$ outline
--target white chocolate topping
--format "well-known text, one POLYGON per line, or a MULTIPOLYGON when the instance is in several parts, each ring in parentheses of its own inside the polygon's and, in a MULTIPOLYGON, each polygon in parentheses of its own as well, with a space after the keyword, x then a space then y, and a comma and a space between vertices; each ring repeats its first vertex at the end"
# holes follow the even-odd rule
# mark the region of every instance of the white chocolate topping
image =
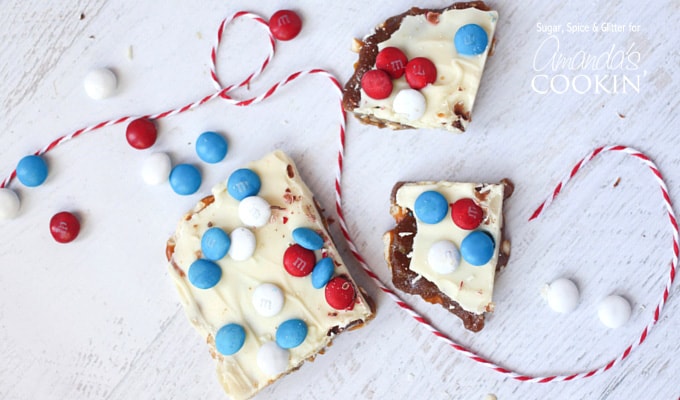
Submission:
POLYGON ((458 10, 450 10, 439 15, 438 23, 429 22, 424 14, 405 17, 399 29, 388 39, 378 45, 379 50, 388 47, 396 47, 402 50, 409 60, 416 57, 426 57, 434 63, 437 69, 437 81, 421 89, 427 103, 425 113, 417 120, 410 119, 408 114, 395 112, 393 106, 395 98, 400 91, 410 88, 404 77, 393 80, 393 92, 388 98, 380 100, 372 99, 362 90, 360 102, 354 113, 372 115, 378 118, 417 128, 442 128, 454 131, 458 131, 455 125, 459 123, 465 128, 469 122, 457 115, 453 108, 458 110, 458 114, 471 112, 480 83, 484 67, 492 42, 498 15, 496 11, 483 11, 473 8, 458 10), (485 30, 489 39, 489 44, 482 54, 475 56, 465 56, 457 53, 453 40, 458 28, 468 24, 477 24, 485 30))
POLYGON ((480 192, 475 189, 481 185, 472 183, 432 182, 420 182, 401 185, 396 194, 396 202, 399 207, 414 210, 414 204, 419 195, 426 191, 437 191, 445 197, 450 205, 461 198, 473 198, 485 213, 484 220, 476 230, 481 230, 491 235, 495 244, 493 255, 487 263, 481 266, 473 266, 461 258, 458 267, 452 272, 443 274, 438 272, 428 262, 429 251, 435 243, 445 240, 452 241, 460 250, 461 242, 471 231, 458 228, 452 221, 450 207, 446 216, 441 222, 434 224, 427 224, 417 221, 417 232, 414 238, 410 269, 435 284, 439 290, 458 303, 467 311, 480 314, 493 309, 492 297, 495 273, 501 241, 502 207, 504 192, 504 185, 500 184, 483 185, 480 192))
POLYGON ((343 275, 349 279, 349 273, 325 228, 310 191, 301 179, 292 161, 284 153, 277 151, 247 166, 259 175, 262 185, 258 195, 271 204, 271 218, 264 226, 251 229, 256 239, 256 247, 252 257, 237 262, 229 255, 216 262, 222 268, 222 278, 214 288, 204 290, 194 287, 187 278, 187 270, 193 261, 201 256, 201 236, 211 226, 219 227, 229 233, 242 226, 238 211, 239 202, 229 195, 223 182, 218 184, 211 190, 215 200, 206 206, 201 203, 179 223, 175 235, 169 243, 174 245, 169 271, 180 294, 181 300, 190 321, 207 342, 217 363, 217 371, 221 384, 232 399, 248 398, 282 374, 291 371, 326 347, 333 339, 335 327, 343 328, 356 321, 365 321, 371 317, 370 307, 358 289, 355 303, 351 310, 334 310, 325 300, 324 289, 315 289, 311 282, 311 276, 295 277, 288 274, 282 263, 284 251, 293 243, 292 232, 297 227, 307 227, 322 233, 325 248, 315 252, 318 261, 323 251, 335 261, 335 276, 343 275), (269 348, 261 351, 263 344, 275 341, 277 327, 284 321, 295 318, 303 320, 308 325, 308 333, 302 344, 285 352, 269 348), (247 331, 244 346, 232 356, 224 356, 215 350, 214 335, 221 327, 229 323, 239 323, 247 331), (264 283, 276 285, 283 293, 280 310, 271 316, 262 315, 261 304, 253 305, 253 293, 264 283), (288 367, 281 369, 279 364, 286 359, 288 367), (264 371, 257 364, 265 365, 264 371), (290 357, 283 357, 288 351, 290 357))

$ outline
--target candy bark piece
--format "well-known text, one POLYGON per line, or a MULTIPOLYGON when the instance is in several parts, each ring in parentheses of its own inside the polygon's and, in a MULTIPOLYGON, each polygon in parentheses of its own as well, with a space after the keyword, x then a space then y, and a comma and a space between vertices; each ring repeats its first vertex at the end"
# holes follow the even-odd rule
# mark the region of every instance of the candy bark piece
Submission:
MULTIPOLYGON (((493 47, 493 37, 498 16, 497 12, 491 10, 483 1, 456 3, 442 9, 421 9, 415 7, 403 13, 388 19, 376 27, 374 33, 356 42, 360 56, 355 66, 355 71, 344 87, 343 106, 346 111, 351 112, 363 123, 395 129, 420 128, 443 129, 454 132, 464 132, 471 120, 471 113, 480 84, 486 60, 493 47), (425 58, 431 61, 436 69, 436 80, 421 87, 422 81, 415 87, 421 91, 427 103, 425 112, 414 119, 414 113, 400 112, 399 107, 395 110, 394 101, 398 93, 410 87, 406 75, 392 80, 393 88, 390 95, 384 98, 370 98, 361 86, 362 77, 370 71, 379 70, 383 64, 376 64, 379 52, 390 47, 400 49, 409 60, 425 58)), ((397 66, 391 65, 390 69, 398 70, 397 66)))
MULTIPOLYGON (((505 179, 501 184, 485 184, 450 182, 400 182, 395 185, 392 194, 390 211, 396 222, 396 227, 385 234, 385 257, 392 274, 392 281, 396 288, 410 294, 418 295, 428 302, 441 305, 447 310, 461 318, 466 329, 476 332, 484 328, 484 313, 493 311, 494 305, 492 298, 495 274, 497 270, 506 265, 510 252, 510 243, 502 238, 503 216, 503 201, 512 191, 511 183, 505 179), (451 206, 462 199, 473 201, 483 212, 483 218, 479 226, 472 230, 462 229, 454 223, 449 210, 447 215, 434 225, 419 221, 414 210, 416 201, 421 194, 435 192, 441 194, 451 206), (472 258, 461 250, 461 258, 448 269, 434 263, 442 257, 435 257, 431 251, 437 251, 442 241, 448 241, 458 248, 472 252, 472 258), (491 257, 487 255, 488 247, 468 249, 464 244, 466 238, 474 238, 480 235, 491 240, 492 246, 491 257), (480 257, 484 259, 485 263, 479 264, 480 257)), ((453 253, 445 257, 458 258, 453 253)))
MULTIPOLYGON (((233 232, 243 228, 238 211, 240 201, 230 195, 224 182, 213 187, 212 194, 199 202, 196 207, 182 218, 173 237, 169 239, 166 250, 170 275, 178 291, 188 319, 207 343, 216 364, 219 381, 231 399, 247 399, 282 376, 296 369, 306 360, 310 360, 330 345, 335 335, 345 330, 359 327, 372 318, 373 308, 366 295, 353 281, 328 232, 328 227, 312 193, 303 181, 293 161, 282 152, 276 151, 245 167, 259 176, 261 186, 256 194, 270 203, 271 215, 266 225, 250 229, 257 244, 251 257, 233 257, 240 245, 233 232), (293 246, 299 246, 291 233, 298 228, 311 229, 323 238, 323 248, 311 252, 316 263, 326 257, 332 260, 334 279, 343 279, 345 292, 354 296, 338 310, 338 303, 328 304, 326 286, 314 288, 311 274, 293 277, 284 266, 284 253, 293 246), (211 227, 219 227, 232 236, 229 254, 214 262, 223 270, 219 283, 209 289, 196 288, 188 279, 188 267, 201 257, 201 236, 211 227), (230 323, 242 326, 245 332, 243 344, 231 355, 225 355, 216 348, 215 334, 230 323), (256 290, 264 284, 275 285, 283 294, 283 299, 273 300, 256 290), (277 340, 290 349, 275 348, 277 340), (302 322, 308 331, 302 335, 302 322), (263 304, 269 299, 273 304, 263 304)), ((311 263, 314 268, 314 261, 294 259, 292 263, 311 263)))

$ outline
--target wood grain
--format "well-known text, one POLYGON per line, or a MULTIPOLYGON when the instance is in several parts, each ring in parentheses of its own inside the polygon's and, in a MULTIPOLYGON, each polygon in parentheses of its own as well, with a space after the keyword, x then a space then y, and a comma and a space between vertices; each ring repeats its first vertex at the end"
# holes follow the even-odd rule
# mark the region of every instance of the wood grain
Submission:
MULTIPOLYGON (((509 176, 518 187, 506 208, 506 225, 514 247, 509 267, 496 278, 495 311, 480 334, 466 333, 456 318, 411 296, 403 296, 438 327, 472 349, 508 367, 530 374, 561 374, 600 366, 616 356, 640 334, 659 298, 670 261, 670 235, 658 190, 646 169, 623 155, 609 154, 591 163, 538 221, 526 222, 531 213, 578 158, 599 145, 619 143, 636 147, 652 157, 666 177, 672 199, 680 198, 679 114, 680 52, 676 44, 680 5, 673 1, 646 8, 630 0, 599 5, 589 2, 548 3, 534 0, 520 4, 493 2, 500 14, 495 55, 489 59, 469 130, 462 135, 433 131, 381 131, 349 119, 344 183, 345 215, 358 247, 379 277, 389 280, 382 256, 381 234, 390 228, 389 195, 393 183, 400 180, 437 179, 492 182, 509 176), (622 94, 590 93, 539 94, 532 90, 533 58, 547 34, 536 31, 538 24, 636 24, 640 32, 557 34, 563 54, 607 52, 611 47, 639 50, 640 93, 622 94), (577 310, 565 316, 552 313, 539 296, 541 285, 563 275, 577 281, 583 297, 577 310), (623 328, 607 331, 596 318, 597 302, 613 292, 624 296, 634 305, 633 317, 623 328)), ((160 122, 161 135, 154 150, 170 152, 175 162, 199 162, 192 148, 196 136, 208 128, 223 132, 231 141, 228 159, 216 166, 203 166, 204 184, 195 196, 178 197, 166 186, 146 187, 138 172, 146 154, 127 147, 120 126, 103 129, 63 146, 47 156, 52 173, 43 187, 29 189, 13 183, 23 202, 19 218, 0 222, 0 392, 1 399, 223 399, 207 349, 186 320, 164 268, 163 246, 179 217, 232 170, 278 147, 289 152, 328 212, 332 215, 337 101, 324 78, 311 77, 291 85, 266 102, 249 108, 233 108, 218 101, 160 122), (84 225, 80 237, 70 245, 55 244, 46 229, 50 216, 63 209, 77 211, 84 225)), ((277 44, 277 56, 265 74, 237 96, 255 95, 295 70, 321 66, 345 81, 352 73, 351 38, 364 36, 379 21, 412 5, 402 0, 386 3, 335 2, 321 5, 308 0, 284 3, 164 2, 139 1, 135 5, 104 1, 36 3, 7 0, 0 2, 0 173, 8 175, 20 158, 58 136, 93 123, 125 115, 159 112, 186 104, 213 91, 209 76, 209 52, 222 17, 244 8, 269 16, 279 7, 293 7, 304 16, 304 28, 297 40, 277 44), (90 68, 108 65, 120 76, 120 90, 115 97, 98 102, 86 98, 81 81, 90 68)), ((657 326, 646 342, 621 365, 604 374, 577 383, 527 384, 510 380, 464 358, 436 340, 388 300, 357 268, 357 277, 378 301, 378 317, 364 329, 339 336, 327 353, 264 391, 259 398, 482 399, 491 392, 500 399, 591 398, 677 398, 680 303, 676 284, 657 326)), ((264 33, 250 22, 240 20, 226 30, 217 68, 224 82, 236 82, 259 64, 266 51, 264 33)), ((556 71, 593 77, 604 71, 556 71)), ((446 2, 435 0, 427 4, 439 8, 446 2)))

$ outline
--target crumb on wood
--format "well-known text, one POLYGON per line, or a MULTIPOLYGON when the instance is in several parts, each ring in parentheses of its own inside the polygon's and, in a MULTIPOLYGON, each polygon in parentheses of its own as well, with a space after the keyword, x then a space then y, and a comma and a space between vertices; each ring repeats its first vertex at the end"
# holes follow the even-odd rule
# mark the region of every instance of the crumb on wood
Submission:
POLYGON ((363 47, 365 43, 363 41, 356 38, 353 38, 351 46, 351 51, 355 53, 359 53, 363 47))

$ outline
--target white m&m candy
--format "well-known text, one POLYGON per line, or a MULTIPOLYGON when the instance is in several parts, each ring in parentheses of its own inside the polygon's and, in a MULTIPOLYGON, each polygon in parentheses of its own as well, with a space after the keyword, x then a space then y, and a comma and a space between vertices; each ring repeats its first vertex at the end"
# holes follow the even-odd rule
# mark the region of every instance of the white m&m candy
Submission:
POLYGON ((628 301, 623 297, 616 295, 612 295, 605 298, 598 307, 598 317, 603 324, 609 328, 617 328, 625 324, 631 316, 631 307, 628 301))
POLYGON ((264 342, 259 350, 257 356, 257 364, 260 370, 271 377, 275 377, 283 373, 287 369, 289 362, 289 351, 280 347, 274 341, 264 342))
POLYGON ((87 74, 84 80, 84 89, 89 97, 97 100, 107 98, 115 93, 117 86, 117 79, 115 74, 110 69, 104 68, 99 68, 91 71, 87 74))
POLYGON ((408 120, 413 121, 418 120, 425 112, 427 106, 425 97, 423 95, 419 90, 411 89, 402 89, 395 97, 393 103, 393 108, 394 112, 405 115, 408 120))
POLYGON ((552 310, 561 313, 568 313, 572 311, 577 307, 579 300, 579 290, 573 281, 565 278, 560 278, 545 286, 543 290, 543 294, 552 310))
POLYGON ((230 244, 228 254, 233 260, 242 261, 249 259, 253 255, 256 245, 256 239, 254 234, 248 228, 240 227, 233 230, 230 235, 230 244))
POLYGON ((276 285, 269 283, 263 283, 254 289, 252 297, 252 302, 255 309, 258 314, 265 317, 271 317, 277 315, 283 307, 284 301, 284 296, 282 290, 276 285))
POLYGON ((172 169, 172 164, 169 155, 162 152, 150 154, 143 164, 141 174, 144 182, 150 185, 158 185, 167 181, 172 169))
POLYGON ((238 212, 241 222, 245 225, 255 227, 262 227, 268 223, 271 215, 271 209, 269 203, 264 199, 258 196, 251 196, 242 199, 238 207, 238 212))
POLYGON ((460 262, 461 256, 459 251, 455 244, 447 240, 443 240, 434 243, 431 247, 428 253, 428 263, 434 271, 440 274, 448 274, 453 272, 457 269, 460 262))
POLYGON ((6 188, 0 188, 0 220, 10 219, 15 217, 19 211, 20 207, 20 201, 16 193, 10 189, 6 188))

